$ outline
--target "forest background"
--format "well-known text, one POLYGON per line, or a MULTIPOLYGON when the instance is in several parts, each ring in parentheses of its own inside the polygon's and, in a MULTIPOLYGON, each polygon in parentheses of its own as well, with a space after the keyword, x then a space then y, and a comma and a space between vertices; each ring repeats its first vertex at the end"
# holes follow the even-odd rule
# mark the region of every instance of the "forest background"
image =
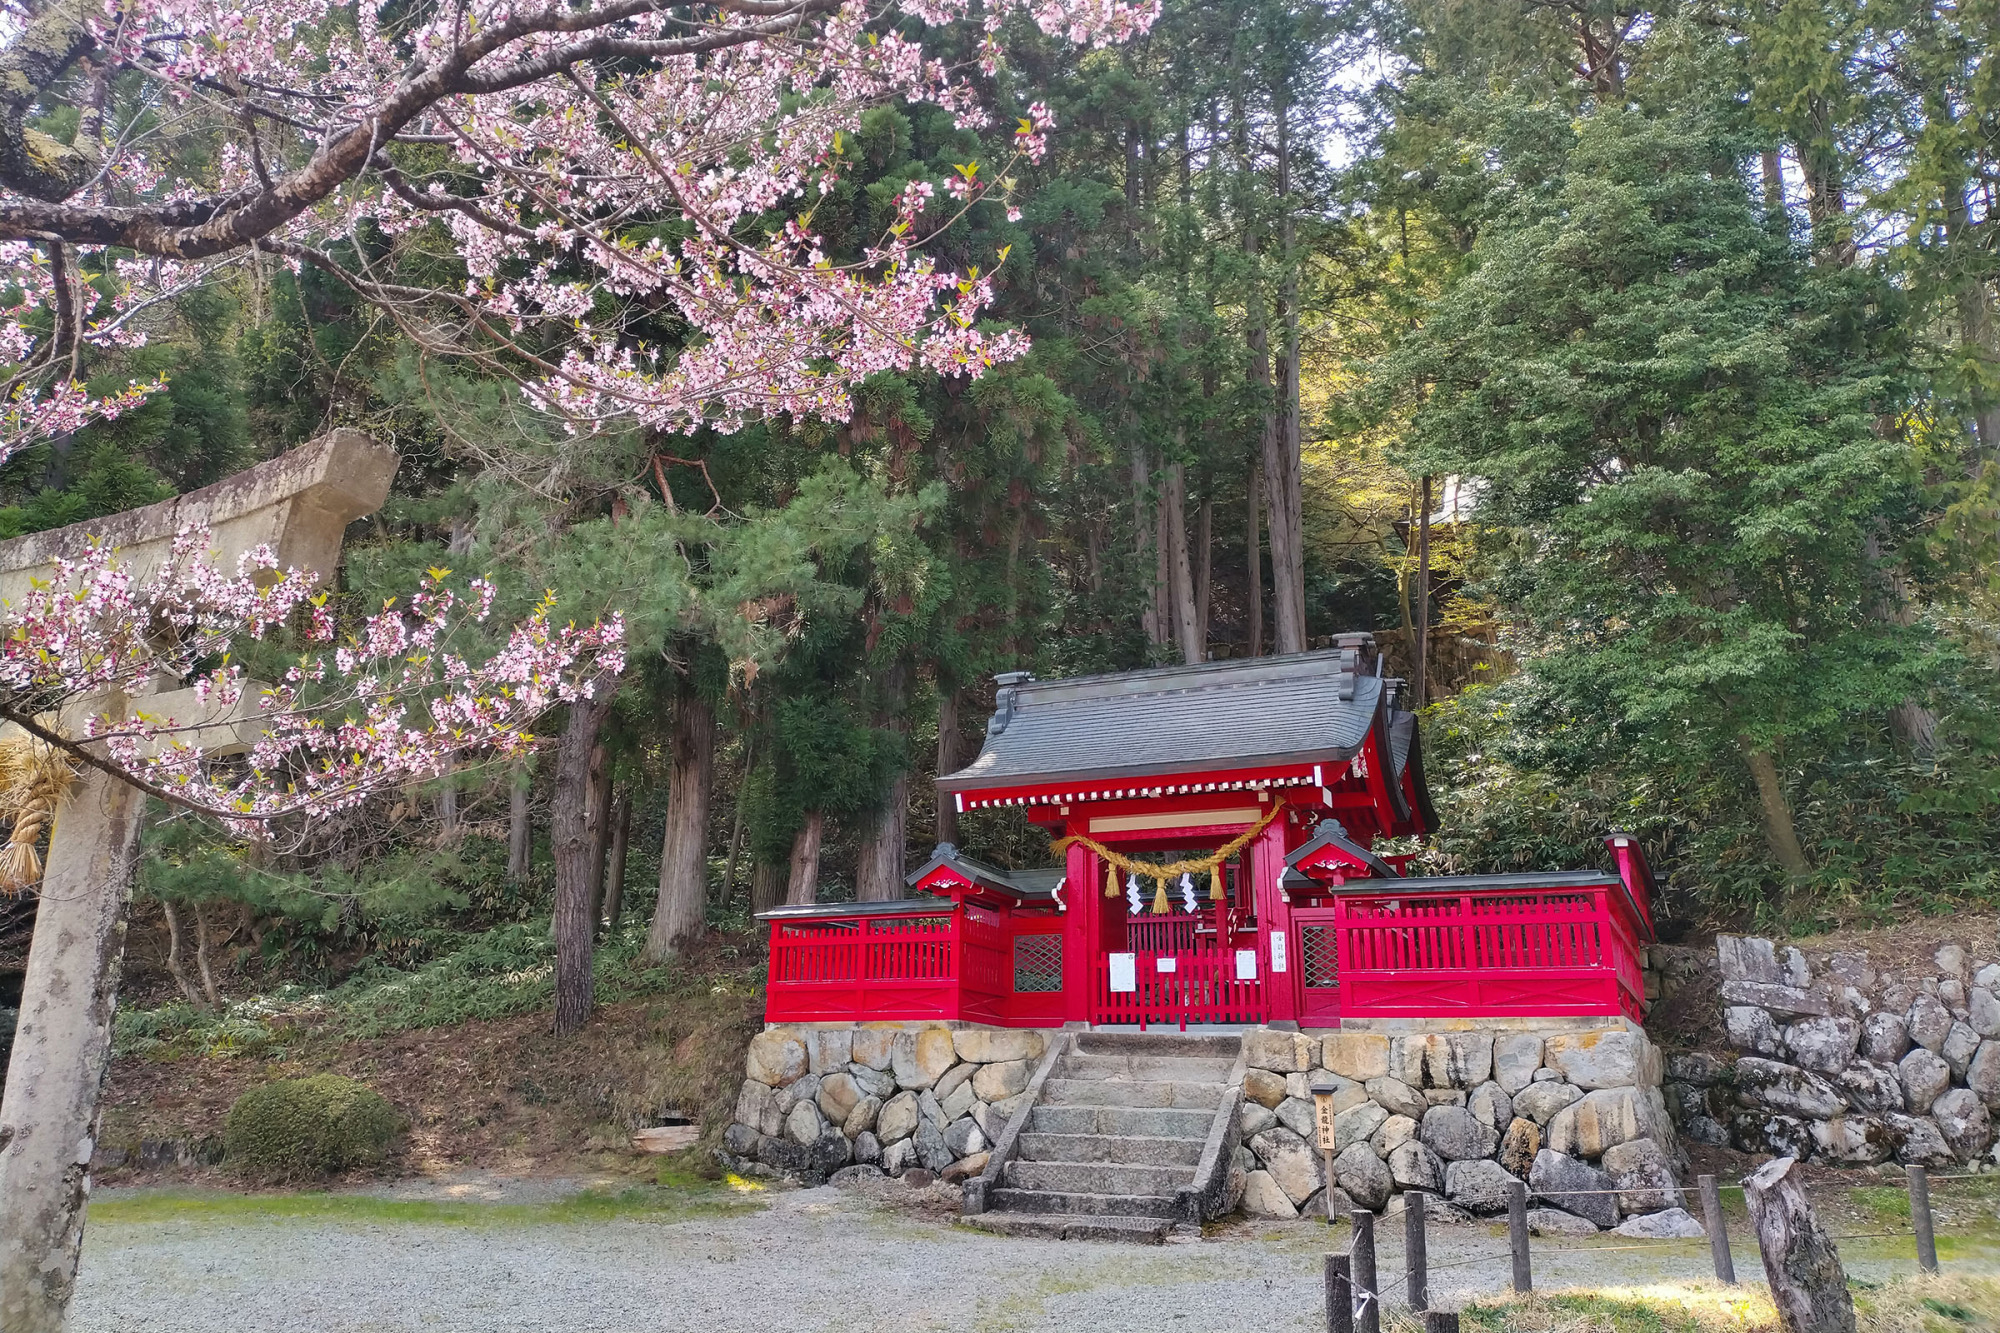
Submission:
MULTIPOLYGON (((885 373, 864 385, 846 425, 770 418, 731 432, 569 434, 528 407, 503 364, 443 356, 340 288, 262 257, 158 309, 144 348, 91 354, 93 388, 168 376, 144 406, 24 452, 0 468, 0 536, 85 520, 201 486, 339 425, 361 427, 403 455, 392 503, 350 532, 341 595, 367 608, 432 566, 490 575, 524 605, 551 586, 569 607, 625 611, 634 662, 608 711, 550 722, 594 750, 587 778, 559 786, 553 765, 473 768, 346 816, 280 857, 254 857, 164 809, 149 831, 136 908, 180 999, 120 1016, 125 1047, 226 1021, 231 988, 339 994, 418 972, 459 979, 547 972, 554 811, 582 808, 595 852, 600 999, 660 987, 668 959, 718 950, 754 966, 748 915, 778 902, 901 897, 903 872, 942 840, 1003 864, 1042 864, 1047 848, 1025 824, 936 810, 929 780, 972 757, 998 671, 1063 675, 1309 649, 1346 630, 1373 631, 1397 674, 1419 680, 1441 832, 1417 851, 1438 872, 1596 865, 1605 829, 1635 831, 1664 882, 1669 930, 1727 922, 1796 929, 2000 904, 2000 77, 1991 15, 1908 0, 1769 0, 1636 7, 1605 0, 1171 0, 1148 36, 1093 52, 1015 32, 992 98, 1009 117, 1045 101, 1056 122, 1045 159, 1018 172, 1019 219, 982 208, 928 243, 947 265, 990 268, 996 322, 1026 329, 1034 350, 975 381, 885 373)), ((816 220, 836 248, 880 231, 901 191, 1007 155, 933 106, 870 111, 816 220)), ((380 271, 457 282, 423 232, 351 239, 380 271)), ((0 901, 0 983, 18 983, 33 900, 0 901)), ((223 149, 213 130, 168 137, 167 150, 196 174, 223 149)), ((632 326, 669 343, 686 332, 637 312, 632 326)))

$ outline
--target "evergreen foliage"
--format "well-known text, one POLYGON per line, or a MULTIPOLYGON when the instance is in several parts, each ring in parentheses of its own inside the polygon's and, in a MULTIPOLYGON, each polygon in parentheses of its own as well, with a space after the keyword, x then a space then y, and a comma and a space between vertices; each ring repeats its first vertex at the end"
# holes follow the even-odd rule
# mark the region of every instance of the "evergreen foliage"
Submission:
POLYGON ((225 1162, 245 1178, 268 1183, 295 1183, 380 1163, 404 1128, 401 1117, 384 1097, 362 1083, 331 1073, 270 1082, 244 1093, 229 1109, 224 1128, 225 1162))

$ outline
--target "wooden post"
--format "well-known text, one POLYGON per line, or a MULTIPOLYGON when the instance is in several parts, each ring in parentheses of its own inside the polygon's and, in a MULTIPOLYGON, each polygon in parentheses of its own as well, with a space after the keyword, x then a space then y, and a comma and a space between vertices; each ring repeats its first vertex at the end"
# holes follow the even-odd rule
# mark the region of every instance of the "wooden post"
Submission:
POLYGON ((1424 1191, 1411 1189, 1404 1192, 1406 1294, 1410 1310, 1421 1312, 1428 1309, 1427 1290, 1427 1268, 1424 1191))
POLYGON ((1856 1333, 1856 1317, 1836 1246, 1818 1222, 1805 1191, 1796 1178, 1797 1159, 1782 1156, 1743 1179, 1751 1221, 1757 1237, 1771 1295, 1786 1333, 1856 1333))
POLYGON ((1532 1276, 1528 1226, 1526 1216, 1527 1191, 1525 1184, 1516 1181, 1510 1190, 1508 1206, 1508 1220, 1512 1267, 1513 1290, 1518 1294, 1526 1294, 1532 1290, 1532 1276))
POLYGON ((1911 1165, 1906 1168, 1908 1177, 1908 1188, 1919 1267, 1924 1273, 1935 1274, 1939 1269, 1934 1237, 1933 1221, 1928 1194, 1927 1171, 1920 1165, 1911 1165))
POLYGON ((1698 1177, 1698 1186, 1704 1214, 1704 1221, 1710 1241, 1715 1274, 1719 1281, 1733 1286, 1736 1282, 1732 1256, 1719 1194, 1717 1178, 1710 1173, 1698 1177))
POLYGON ((1358 1294, 1359 1305, 1354 1323, 1355 1333, 1380 1333, 1380 1314, 1372 1213, 1357 1208, 1351 1214, 1353 1233, 1350 1249, 1350 1278, 1358 1294))
POLYGON ((1325 1204, 1325 1224, 1332 1225, 1336 1220, 1334 1153, 1330 1148, 1322 1151, 1326 1188, 1322 1191, 1325 1204))
POLYGON ((1349 1273, 1349 1257, 1344 1255, 1328 1254, 1325 1258, 1325 1279, 1328 1333, 1352 1333, 1353 1325, 1352 1288, 1349 1273))
POLYGON ((1427 1311, 1424 1316, 1424 1333, 1459 1333, 1459 1315, 1455 1312, 1427 1311))

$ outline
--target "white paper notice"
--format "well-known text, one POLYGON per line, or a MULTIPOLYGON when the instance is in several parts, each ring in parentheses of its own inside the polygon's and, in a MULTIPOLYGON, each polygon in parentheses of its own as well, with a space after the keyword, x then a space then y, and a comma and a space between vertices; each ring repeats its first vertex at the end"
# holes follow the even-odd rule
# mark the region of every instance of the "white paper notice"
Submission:
POLYGON ((1114 993, 1131 993, 1136 991, 1136 954, 1129 953, 1110 953, 1109 958, 1109 990, 1114 993))
POLYGON ((1157 957, 1156 962, 1156 972, 1161 973, 1174 973, 1177 968, 1177 959, 1173 957, 1157 957))
POLYGON ((1270 946, 1271 956, 1270 969, 1274 974, 1287 972, 1285 932, 1278 930, 1270 931, 1270 946))
POLYGON ((1254 949, 1240 949, 1235 951, 1236 979, 1240 981, 1254 981, 1257 977, 1257 956, 1254 949))

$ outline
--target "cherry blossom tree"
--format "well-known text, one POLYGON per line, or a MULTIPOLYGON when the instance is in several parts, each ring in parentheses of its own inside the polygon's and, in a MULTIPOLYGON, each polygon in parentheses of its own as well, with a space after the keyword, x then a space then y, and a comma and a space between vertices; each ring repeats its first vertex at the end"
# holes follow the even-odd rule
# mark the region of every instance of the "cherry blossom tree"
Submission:
POLYGON ((1026 350, 1021 334, 980 328, 991 273, 942 271, 919 243, 974 205, 1013 208, 1011 168, 1043 154, 1051 119, 1038 105, 1016 127, 1009 161, 964 164, 944 186, 913 181, 884 231, 856 255, 832 256, 813 226, 814 206, 844 171, 843 139, 868 107, 897 99, 946 107, 963 127, 987 127, 980 85, 999 70, 1002 27, 1017 13, 1049 35, 1100 45, 1143 31, 1158 13, 1156 0, 910 0, 893 10, 849 0, 584 0, 421 0, 416 5, 318 0, 11 0, 0 58, 0 266, 18 297, 0 313, 0 451, 128 409, 158 384, 93 398, 78 382, 83 351, 143 340, 147 309, 255 252, 323 273, 384 311, 425 348, 475 357, 581 427, 619 416, 659 429, 729 428, 754 414, 780 412, 846 419, 851 385, 875 371, 920 367, 973 376, 1026 350), (158 144, 165 124, 205 119, 232 131, 209 176, 184 175, 158 144), (456 283, 416 287, 371 257, 388 243, 447 247, 460 271, 456 283), (974 63, 957 68, 925 52, 925 26, 974 23, 982 36, 974 63), (624 312, 674 312, 689 336, 670 348, 636 335, 624 312))

